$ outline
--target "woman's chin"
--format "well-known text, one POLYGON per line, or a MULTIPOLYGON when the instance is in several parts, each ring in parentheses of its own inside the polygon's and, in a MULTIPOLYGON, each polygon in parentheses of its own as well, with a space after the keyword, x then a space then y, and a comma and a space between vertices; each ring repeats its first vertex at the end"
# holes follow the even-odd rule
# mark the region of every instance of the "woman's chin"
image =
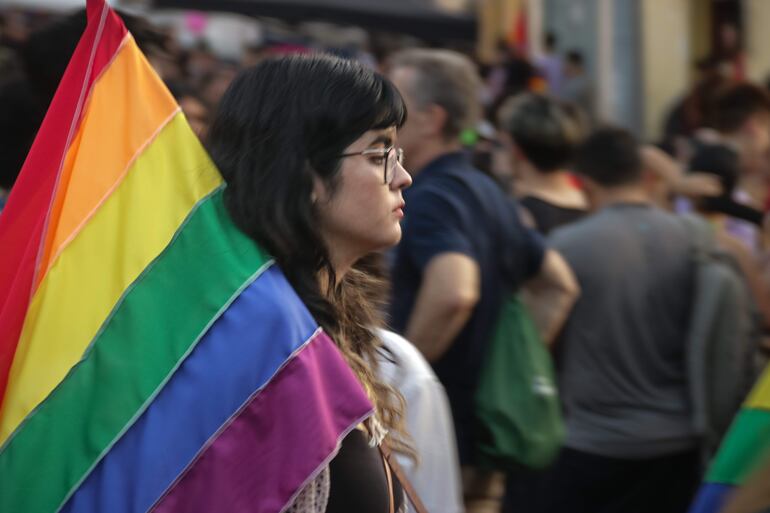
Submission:
POLYGON ((392 231, 387 234, 383 234, 382 238, 378 239, 373 246, 377 246, 372 251, 379 251, 386 250, 396 245, 400 242, 402 235, 401 229, 399 225, 396 225, 392 231))
POLYGON ((400 241, 402 237, 402 232, 400 224, 397 223, 394 228, 392 235, 387 247, 391 247, 397 245, 400 241))

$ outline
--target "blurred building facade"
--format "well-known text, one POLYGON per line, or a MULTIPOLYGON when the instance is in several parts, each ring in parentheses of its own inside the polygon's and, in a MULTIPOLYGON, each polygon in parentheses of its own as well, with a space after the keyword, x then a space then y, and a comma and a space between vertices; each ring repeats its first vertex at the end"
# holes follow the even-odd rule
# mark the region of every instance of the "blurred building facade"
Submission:
POLYGON ((558 51, 578 50, 584 55, 588 72, 595 89, 596 118, 628 127, 644 138, 655 139, 660 136, 664 119, 674 102, 683 95, 696 76, 695 63, 707 58, 718 58, 735 67, 731 72, 742 78, 765 83, 770 69, 770 0, 480 0, 478 4, 480 27, 479 53, 482 59, 488 57, 495 42, 501 38, 515 41, 517 29, 525 26, 528 50, 536 55, 541 52, 544 33, 553 33, 558 41, 558 51))
MULTIPOLYGON (((210 47, 222 56, 237 61, 244 47, 254 46, 265 40, 265 20, 255 21, 262 11, 249 11, 261 5, 281 5, 284 10, 311 15, 298 5, 332 6, 340 13, 346 7, 356 12, 359 20, 383 19, 377 8, 388 12, 401 9, 399 16, 392 15, 393 29, 414 22, 413 34, 428 35, 425 27, 439 24, 438 17, 445 21, 442 37, 456 33, 475 14, 477 46, 479 61, 489 63, 494 60, 500 40, 505 40, 526 56, 536 57, 542 53, 544 34, 553 33, 558 41, 557 51, 562 54, 575 49, 584 56, 588 77, 594 91, 594 118, 623 125, 645 139, 655 140, 660 136, 665 118, 673 105, 689 88, 696 78, 696 62, 715 56, 734 66, 733 73, 742 78, 765 83, 770 69, 770 0, 422 0, 413 4, 410 0, 383 3, 372 0, 293 0, 281 3, 260 1, 224 2, 221 7, 239 5, 239 14, 184 12, 189 8, 217 9, 219 2, 199 0, 108 0, 114 5, 149 16, 152 20, 173 28, 183 44, 192 44, 204 36, 210 47), (412 13, 416 18, 411 21, 405 13, 419 4, 422 11, 412 13), (177 10, 158 10, 175 4, 177 10), (440 14, 416 16, 422 12, 440 14)), ((36 9, 64 10, 83 5, 86 0, 3 0, 2 5, 36 9)), ((370 38, 373 26, 363 25, 358 29, 322 26, 319 33, 326 38, 358 41, 370 38)), ((347 27, 353 23, 346 18, 339 23, 347 27)), ((291 30, 297 30, 297 24, 290 24, 291 30)))

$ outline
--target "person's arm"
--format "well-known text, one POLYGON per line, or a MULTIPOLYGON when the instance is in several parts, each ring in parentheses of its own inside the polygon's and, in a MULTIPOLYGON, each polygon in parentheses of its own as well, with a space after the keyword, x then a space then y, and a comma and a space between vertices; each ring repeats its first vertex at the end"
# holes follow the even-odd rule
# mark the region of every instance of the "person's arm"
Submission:
POLYGON ((562 256, 554 250, 546 250, 540 270, 535 276, 525 283, 522 292, 522 298, 540 333, 543 340, 546 344, 552 344, 565 323, 572 308, 579 295, 579 286, 569 266, 562 256))
POLYGON ((645 145, 640 151, 644 166, 663 182, 666 192, 693 198, 710 197, 716 197, 721 195, 724 190, 718 177, 712 174, 695 171, 686 173, 681 165, 673 158, 657 147, 650 145, 645 145))
POLYGON ((465 254, 454 252, 440 253, 430 260, 424 270, 422 281, 406 330, 405 337, 419 349, 428 361, 435 361, 447 351, 453 341, 468 321, 480 297, 480 269, 475 260, 465 254))

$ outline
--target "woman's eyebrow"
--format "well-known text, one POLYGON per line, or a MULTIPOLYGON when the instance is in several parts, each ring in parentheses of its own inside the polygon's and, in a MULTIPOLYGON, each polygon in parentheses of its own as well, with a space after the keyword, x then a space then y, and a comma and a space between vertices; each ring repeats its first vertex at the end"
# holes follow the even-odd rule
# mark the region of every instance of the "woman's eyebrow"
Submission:
POLYGON ((393 141, 392 137, 386 134, 382 134, 377 136, 374 140, 369 143, 369 146, 373 146, 379 144, 385 144, 383 145, 388 146, 392 145, 393 141))

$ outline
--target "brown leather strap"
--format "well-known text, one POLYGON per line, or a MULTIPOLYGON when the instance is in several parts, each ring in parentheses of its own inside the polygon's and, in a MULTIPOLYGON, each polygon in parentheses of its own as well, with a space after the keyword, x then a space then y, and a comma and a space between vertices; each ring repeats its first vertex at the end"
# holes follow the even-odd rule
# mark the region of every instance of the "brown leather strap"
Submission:
POLYGON ((417 513, 429 513, 422 502, 401 468, 392 454, 384 439, 380 446, 380 451, 400 483, 410 501, 414 507, 417 513))
POLYGON ((389 496, 389 513, 395 513, 395 502, 393 481, 391 471, 391 466, 386 457, 384 453, 382 453, 383 464, 386 476, 389 496))

